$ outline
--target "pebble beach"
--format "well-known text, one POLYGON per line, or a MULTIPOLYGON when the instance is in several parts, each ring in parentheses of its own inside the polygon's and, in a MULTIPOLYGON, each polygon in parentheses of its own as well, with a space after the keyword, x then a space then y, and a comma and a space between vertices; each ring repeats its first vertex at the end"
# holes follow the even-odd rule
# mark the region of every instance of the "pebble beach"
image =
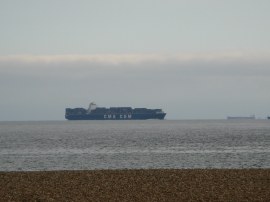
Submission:
POLYGON ((3 201, 270 201, 270 169, 166 169, 153 169, 130 170, 102 170, 80 171, 44 171, 0 172, 0 200, 3 201))

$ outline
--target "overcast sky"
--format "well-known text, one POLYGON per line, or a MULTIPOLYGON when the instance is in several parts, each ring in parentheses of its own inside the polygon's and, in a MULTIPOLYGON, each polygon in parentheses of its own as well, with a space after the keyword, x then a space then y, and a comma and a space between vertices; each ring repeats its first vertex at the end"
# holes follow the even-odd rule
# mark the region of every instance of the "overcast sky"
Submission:
POLYGON ((248 116, 254 114, 258 117, 264 118, 270 114, 270 23, 269 0, 146 0, 116 0, 112 1, 84 0, 48 0, 44 1, 28 0, 0 0, 0 121, 11 120, 63 120, 65 107, 87 107, 90 101, 95 101, 100 107, 123 106, 161 108, 168 113, 167 119, 221 119, 227 116, 248 116))

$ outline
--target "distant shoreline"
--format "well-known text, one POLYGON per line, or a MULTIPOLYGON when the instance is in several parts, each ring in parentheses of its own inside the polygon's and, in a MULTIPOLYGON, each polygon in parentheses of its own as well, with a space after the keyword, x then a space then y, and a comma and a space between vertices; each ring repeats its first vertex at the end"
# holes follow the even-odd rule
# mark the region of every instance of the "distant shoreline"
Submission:
POLYGON ((155 201, 160 201, 164 200, 169 201, 199 201, 268 201, 270 198, 269 186, 270 188, 270 168, 268 169, 169 169, 107 170, 71 171, 24 171, 0 172, 0 198, 4 201, 48 201, 52 200, 59 201, 155 201))

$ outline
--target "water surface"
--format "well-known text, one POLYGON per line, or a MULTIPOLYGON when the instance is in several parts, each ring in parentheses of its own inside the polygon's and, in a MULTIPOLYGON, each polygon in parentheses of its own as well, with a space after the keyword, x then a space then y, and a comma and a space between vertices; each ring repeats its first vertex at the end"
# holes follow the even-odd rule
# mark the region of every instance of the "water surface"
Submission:
POLYGON ((54 121, 32 122, 0 122, 0 171, 6 171, 29 170, 67 170, 92 169, 171 168, 270 168, 270 120, 202 120, 177 121, 165 120, 149 120, 147 121, 54 121))

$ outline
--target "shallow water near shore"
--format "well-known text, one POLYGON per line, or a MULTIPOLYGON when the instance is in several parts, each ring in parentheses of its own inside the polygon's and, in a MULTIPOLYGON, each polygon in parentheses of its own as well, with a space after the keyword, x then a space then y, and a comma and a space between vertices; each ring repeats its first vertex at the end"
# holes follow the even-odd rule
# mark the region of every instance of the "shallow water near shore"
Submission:
POLYGON ((52 121, 30 122, 0 122, 0 171, 66 170, 120 169, 160 168, 270 168, 270 120, 182 120, 178 121, 168 120, 148 120, 146 121, 52 121))

